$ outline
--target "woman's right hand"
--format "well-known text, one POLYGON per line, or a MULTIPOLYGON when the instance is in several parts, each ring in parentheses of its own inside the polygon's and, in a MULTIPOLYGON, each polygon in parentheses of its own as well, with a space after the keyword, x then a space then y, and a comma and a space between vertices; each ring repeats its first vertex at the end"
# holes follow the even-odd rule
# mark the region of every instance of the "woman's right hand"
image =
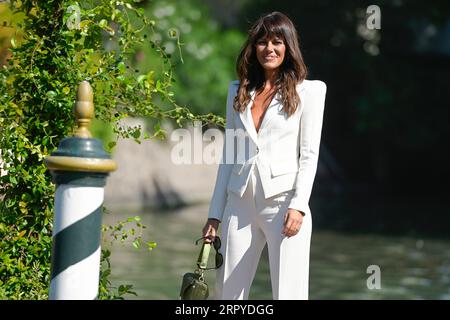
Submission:
POLYGON ((202 232, 203 234, 203 239, 204 237, 206 243, 211 243, 214 239, 217 234, 218 229, 219 227, 220 221, 216 219, 208 219, 206 223, 203 228, 202 232))

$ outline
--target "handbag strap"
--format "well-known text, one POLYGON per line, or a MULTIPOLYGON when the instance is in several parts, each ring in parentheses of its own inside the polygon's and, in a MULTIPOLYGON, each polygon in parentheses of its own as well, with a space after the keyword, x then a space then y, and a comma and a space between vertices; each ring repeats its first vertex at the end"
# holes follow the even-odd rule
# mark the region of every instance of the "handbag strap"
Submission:
POLYGON ((203 244, 197 261, 197 265, 199 269, 206 269, 207 267, 208 260, 211 247, 211 243, 209 243, 203 242, 203 244))

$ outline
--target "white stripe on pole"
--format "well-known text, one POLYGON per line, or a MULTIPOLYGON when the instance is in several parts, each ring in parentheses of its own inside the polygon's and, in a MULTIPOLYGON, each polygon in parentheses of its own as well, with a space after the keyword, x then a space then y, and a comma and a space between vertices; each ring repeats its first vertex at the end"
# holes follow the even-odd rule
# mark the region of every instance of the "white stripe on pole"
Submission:
POLYGON ((99 247, 93 254, 78 263, 71 266, 59 274, 51 280, 49 299, 52 300, 92 300, 96 298, 98 293, 99 275, 99 265, 101 249, 99 247))
POLYGON ((104 197, 104 187, 88 187, 63 184, 57 187, 55 195, 55 206, 54 210, 55 214, 55 219, 53 229, 53 237, 63 229, 84 218, 102 205, 104 197))
MULTIPOLYGON (((99 246, 93 254, 69 267, 57 275, 52 279, 50 284, 49 299, 54 300, 91 299, 95 299, 98 293, 99 276, 100 268, 100 255, 101 251, 99 242, 99 246)), ((104 187, 88 187, 63 184, 57 187, 55 195, 55 200, 53 237, 80 220, 91 214, 103 204, 104 192, 104 187)))

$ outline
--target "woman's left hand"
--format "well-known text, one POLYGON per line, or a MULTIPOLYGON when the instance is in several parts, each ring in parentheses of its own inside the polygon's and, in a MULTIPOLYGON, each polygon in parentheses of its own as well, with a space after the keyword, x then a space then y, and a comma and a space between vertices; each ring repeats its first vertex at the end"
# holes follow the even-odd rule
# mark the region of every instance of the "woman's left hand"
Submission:
POLYGON ((289 208, 284 218, 284 227, 282 233, 283 234, 288 237, 288 238, 296 235, 299 231, 301 227, 303 220, 303 216, 301 212, 297 210, 289 208))

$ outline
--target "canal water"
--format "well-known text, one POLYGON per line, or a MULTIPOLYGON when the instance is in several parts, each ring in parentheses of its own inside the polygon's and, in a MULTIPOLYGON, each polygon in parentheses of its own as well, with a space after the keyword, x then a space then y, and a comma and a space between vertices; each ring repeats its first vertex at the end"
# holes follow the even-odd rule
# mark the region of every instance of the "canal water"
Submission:
MULTIPOLYGON (((310 299, 450 299, 450 240, 412 237, 386 236, 376 234, 354 234, 322 230, 313 228, 310 270, 310 299), (378 267, 380 271, 380 288, 376 288, 376 283, 370 278, 378 267), (368 289, 368 283, 375 287, 368 289)), ((199 204, 171 211, 153 212, 132 211, 124 212, 114 210, 109 214, 104 215, 103 223, 110 225, 138 214, 142 218, 141 222, 146 225, 143 236, 147 240, 156 242, 157 246, 153 251, 137 250, 130 243, 123 245, 116 243, 111 247, 105 242, 102 246, 109 246, 112 252, 112 285, 131 284, 137 296, 127 294, 126 299, 178 299, 182 274, 193 271, 200 247, 194 244, 195 240, 201 236, 201 229, 207 214, 208 204, 199 204)), ((272 299, 267 252, 265 248, 250 293, 250 299, 272 299)), ((215 271, 206 271, 206 279, 210 286, 210 291, 214 292, 215 271)), ((210 262, 214 260, 211 254, 210 262)))

